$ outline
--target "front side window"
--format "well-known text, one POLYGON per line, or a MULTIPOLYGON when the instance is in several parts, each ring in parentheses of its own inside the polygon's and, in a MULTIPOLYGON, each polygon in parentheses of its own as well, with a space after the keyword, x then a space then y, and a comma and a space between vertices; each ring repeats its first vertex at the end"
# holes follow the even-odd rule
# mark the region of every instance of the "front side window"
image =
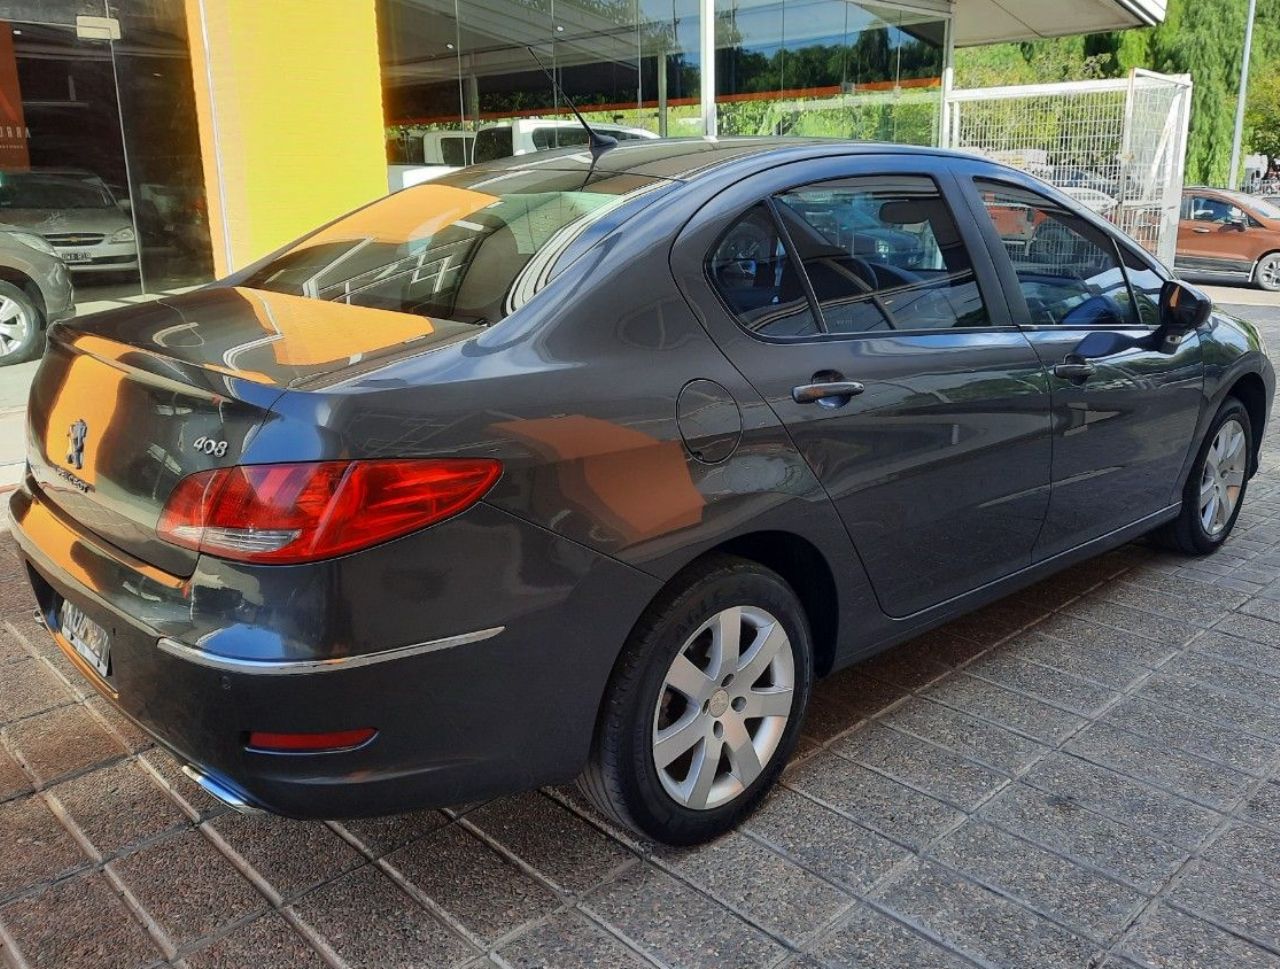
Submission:
POLYGON ((1184 216, 1194 221, 1215 224, 1224 224, 1245 220, 1245 213, 1240 207, 1221 199, 1204 196, 1192 196, 1189 215, 1184 216))
POLYGON ((944 199, 931 179, 917 176, 870 176, 818 183, 785 192, 777 197, 777 210, 812 285, 826 328, 833 333, 922 330, 988 326, 990 321, 975 278, 971 259, 944 199))
POLYGON ((1115 242, 1106 233, 1077 214, 1042 195, 1022 188, 979 179, 976 183, 984 203, 1008 254, 1030 313, 1029 323, 1036 325, 1089 326, 1127 326, 1136 323, 1136 311, 1115 242))
POLYGON ((821 331, 807 298, 797 265, 786 247, 768 206, 762 202, 753 207, 720 237, 708 260, 707 271, 715 290, 742 326, 756 335, 776 337, 813 336, 821 331))

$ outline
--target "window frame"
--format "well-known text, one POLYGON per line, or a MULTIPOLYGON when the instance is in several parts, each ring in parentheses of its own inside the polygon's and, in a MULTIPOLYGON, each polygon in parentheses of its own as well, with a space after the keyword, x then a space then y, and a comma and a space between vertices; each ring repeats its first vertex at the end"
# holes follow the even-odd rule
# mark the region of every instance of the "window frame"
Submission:
POLYGON ((818 174, 774 188, 739 209, 717 234, 703 257, 702 279, 737 330, 758 342, 781 345, 948 334, 1006 332, 1019 329, 1010 317, 1010 309, 996 280, 984 278, 985 270, 993 268, 985 240, 959 217, 964 199, 955 197, 961 190, 943 156, 933 156, 928 160, 941 163, 935 167, 919 165, 897 169, 888 167, 889 161, 918 160, 910 154, 851 155, 845 170, 837 174, 818 174), (931 181, 953 223, 970 262, 975 285, 987 311, 988 325, 973 327, 923 328, 836 332, 830 330, 795 243, 777 209, 777 196, 819 185, 865 179, 919 177, 931 181), (766 206, 787 256, 796 267, 810 312, 818 326, 818 332, 810 335, 778 336, 758 333, 745 326, 720 292, 710 272, 711 261, 723 238, 753 209, 762 202, 766 206))
POLYGON ((1002 281, 1010 311, 1016 318, 1029 319, 1031 315, 1017 271, 982 197, 981 182, 1027 193, 1042 199, 1051 206, 1064 209, 1102 234, 1110 243, 1117 265, 1123 276, 1134 317, 1128 324, 1120 327, 1108 324, 1075 324, 1065 327, 1061 324, 1015 323, 1015 328, 1025 332, 1052 331, 1065 329, 1092 331, 1140 330, 1151 333, 1158 325, 1142 323, 1138 308, 1137 295, 1122 253, 1125 250, 1167 282, 1172 276, 1149 253, 1133 243, 1111 224, 1090 211, 1069 202, 1068 197, 1055 198, 1052 186, 1035 184, 1013 172, 975 168, 966 171, 962 176, 970 206, 984 236, 990 256, 1002 281))

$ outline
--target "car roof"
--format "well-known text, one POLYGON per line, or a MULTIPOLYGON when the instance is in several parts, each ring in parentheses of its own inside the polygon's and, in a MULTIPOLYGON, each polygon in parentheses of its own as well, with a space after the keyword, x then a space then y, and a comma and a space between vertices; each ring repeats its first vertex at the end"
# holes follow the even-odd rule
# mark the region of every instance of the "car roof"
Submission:
POLYGON ((484 163, 481 167, 506 170, 516 169, 577 171, 585 174, 591 171, 679 180, 690 180, 729 163, 768 153, 776 160, 812 158, 815 148, 828 147, 842 154, 888 154, 941 155, 974 161, 978 156, 938 149, 897 144, 813 138, 777 137, 735 138, 644 139, 624 142, 603 153, 593 166, 589 153, 581 146, 542 152, 484 163))

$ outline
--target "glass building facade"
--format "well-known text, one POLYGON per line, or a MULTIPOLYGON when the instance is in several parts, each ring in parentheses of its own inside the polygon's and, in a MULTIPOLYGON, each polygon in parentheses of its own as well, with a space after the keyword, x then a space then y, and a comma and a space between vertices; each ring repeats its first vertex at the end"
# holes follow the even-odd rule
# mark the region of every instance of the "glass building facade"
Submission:
POLYGON ((69 269, 81 300, 181 287, 209 279, 213 271, 185 16, 182 4, 160 0, 126 0, 111 3, 89 0, 0 1, 0 228, 38 234, 52 244, 69 269))
POLYGON ((454 165, 462 158, 481 159, 570 143, 577 136, 571 114, 548 73, 591 122, 626 137, 690 137, 710 134, 821 136, 932 143, 938 136, 950 27, 949 4, 931 4, 936 9, 832 0, 377 0, 389 164, 395 169, 454 165))

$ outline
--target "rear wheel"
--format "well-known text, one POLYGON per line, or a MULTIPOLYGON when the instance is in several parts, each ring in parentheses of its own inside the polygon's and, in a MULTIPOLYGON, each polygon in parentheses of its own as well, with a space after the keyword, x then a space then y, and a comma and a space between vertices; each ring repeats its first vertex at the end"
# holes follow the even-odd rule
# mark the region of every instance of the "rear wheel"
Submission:
POLYGON ((610 682, 581 789, 605 814, 651 838, 671 844, 692 844, 710 839, 733 827, 755 807, 775 781, 792 749, 808 702, 813 676, 812 650, 806 618, 794 592, 780 576, 748 560, 716 556, 684 574, 650 608, 633 632, 610 682))
POLYGON ((1280 253, 1271 253, 1260 260, 1255 270, 1254 281, 1259 288, 1272 292, 1280 292, 1280 253))
POLYGON ((15 364, 33 359, 42 352, 45 338, 42 317, 33 300, 21 289, 11 283, 0 281, 0 366, 15 364))
POLYGON ((1220 409, 1209 429, 1184 487, 1182 509, 1178 517, 1162 529, 1159 535, 1164 544, 1190 555, 1203 555, 1213 552, 1225 542, 1235 525, 1247 490, 1250 457, 1253 453, 1253 431, 1247 409, 1237 398, 1229 397, 1220 409))

